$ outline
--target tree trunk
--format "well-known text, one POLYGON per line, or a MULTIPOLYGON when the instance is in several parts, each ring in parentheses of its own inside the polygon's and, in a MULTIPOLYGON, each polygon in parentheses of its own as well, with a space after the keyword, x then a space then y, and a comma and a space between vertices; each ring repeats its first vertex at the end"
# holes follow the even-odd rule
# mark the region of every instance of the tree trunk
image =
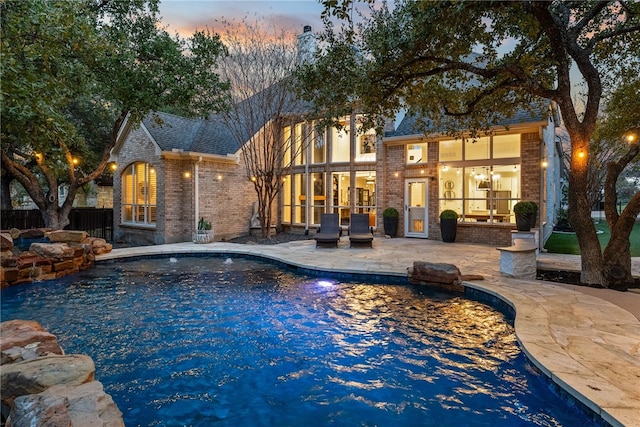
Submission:
POLYGON ((568 213, 570 222, 576 232, 581 252, 581 283, 593 286, 602 287, 604 282, 602 272, 603 262, 601 248, 593 221, 591 217, 591 207, 587 197, 587 187, 588 141, 572 137, 572 145, 571 166, 569 174, 569 208, 568 213))
POLYGON ((0 187, 0 201, 1 199, 0 205, 2 210, 11 210, 13 209, 11 197, 10 186, 11 182, 13 178, 10 174, 3 171, 2 176, 0 187))

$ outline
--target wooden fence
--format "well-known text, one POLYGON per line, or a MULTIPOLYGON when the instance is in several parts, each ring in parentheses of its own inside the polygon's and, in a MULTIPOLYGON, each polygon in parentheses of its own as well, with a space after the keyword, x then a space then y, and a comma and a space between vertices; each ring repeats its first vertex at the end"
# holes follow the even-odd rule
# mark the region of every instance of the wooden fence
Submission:
MULTIPOLYGON (((85 231, 91 236, 102 238, 108 241, 113 241, 113 209, 95 208, 73 208, 70 213, 69 217, 70 223, 65 229, 85 231)), ((35 209, 33 210, 2 210, 0 218, 1 223, 0 227, 3 231, 11 228, 23 229, 44 228, 44 222, 39 210, 35 209)))

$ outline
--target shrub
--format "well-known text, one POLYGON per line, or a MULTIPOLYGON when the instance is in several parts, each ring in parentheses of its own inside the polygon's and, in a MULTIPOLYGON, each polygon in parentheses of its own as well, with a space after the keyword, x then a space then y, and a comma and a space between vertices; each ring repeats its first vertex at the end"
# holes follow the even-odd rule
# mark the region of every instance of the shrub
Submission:
POLYGON ((536 213, 537 209, 537 205, 533 202, 521 201, 522 202, 518 202, 514 205, 513 210, 515 214, 531 214, 536 213))
POLYGON ((387 207, 383 212, 383 217, 395 217, 395 218, 399 217, 399 213, 397 209, 392 207, 387 207))
POLYGON ((443 211, 440 214, 440 219, 458 219, 458 215, 456 211, 448 209, 443 211))

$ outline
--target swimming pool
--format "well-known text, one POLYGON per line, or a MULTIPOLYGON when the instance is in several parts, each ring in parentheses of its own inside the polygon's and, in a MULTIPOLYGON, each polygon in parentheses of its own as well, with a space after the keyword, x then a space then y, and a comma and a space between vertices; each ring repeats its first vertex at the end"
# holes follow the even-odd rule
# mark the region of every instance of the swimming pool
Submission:
POLYGON ((241 258, 178 257, 98 264, 95 269, 55 281, 22 285, 2 290, 2 320, 21 318, 36 320, 56 335, 67 353, 88 353, 96 363, 96 376, 120 408, 127 426, 311 426, 338 425, 385 426, 514 425, 583 426, 594 425, 583 413, 559 399, 526 360, 516 342, 513 328, 501 313, 483 303, 421 287, 328 280, 295 274, 267 263, 241 258))

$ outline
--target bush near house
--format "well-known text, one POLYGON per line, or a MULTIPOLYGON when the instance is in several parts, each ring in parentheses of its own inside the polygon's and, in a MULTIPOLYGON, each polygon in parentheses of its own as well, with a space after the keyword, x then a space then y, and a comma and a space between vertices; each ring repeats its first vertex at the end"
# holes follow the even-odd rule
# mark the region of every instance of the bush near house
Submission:
MULTIPOLYGON (((562 233, 553 233, 547 241, 545 245, 545 249, 552 253, 571 254, 580 255, 580 250, 576 235, 571 233, 564 234, 562 233)), ((632 257, 640 257, 640 222, 636 222, 630 235, 630 251, 632 257)), ((610 234, 609 227, 605 221, 596 223, 596 229, 603 232, 597 235, 603 248, 609 242, 610 234)))

